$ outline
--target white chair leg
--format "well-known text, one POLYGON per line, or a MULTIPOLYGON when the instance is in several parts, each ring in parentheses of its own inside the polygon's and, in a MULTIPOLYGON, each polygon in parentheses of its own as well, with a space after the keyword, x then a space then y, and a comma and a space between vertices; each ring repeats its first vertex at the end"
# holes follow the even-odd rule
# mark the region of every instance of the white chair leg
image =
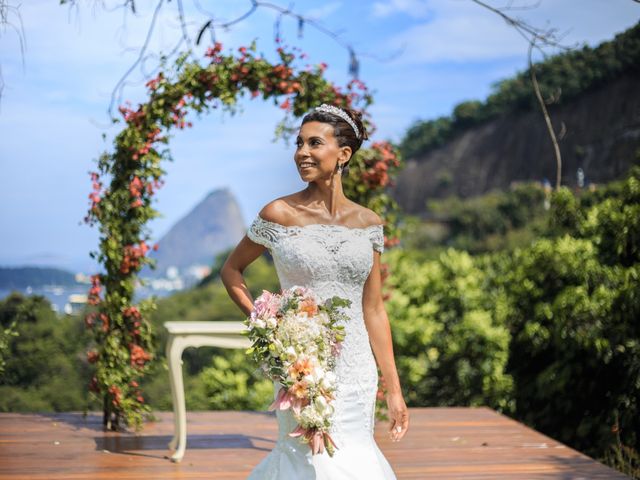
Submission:
POLYGON ((170 385, 174 417, 174 434, 171 441, 169 442, 168 447, 171 450, 175 450, 178 442, 178 433, 179 429, 178 420, 178 416, 176 400, 176 387, 174 379, 175 373, 176 370, 182 366, 173 364, 171 352, 173 347, 174 339, 173 335, 169 335, 166 348, 166 357, 168 361, 170 385))
POLYGON ((183 343, 176 340, 175 339, 172 343, 169 359, 170 365, 172 365, 171 376, 173 388, 174 418, 176 430, 174 434, 174 439, 177 439, 177 445, 174 444, 175 451, 171 458, 173 462, 180 462, 184 455, 186 448, 186 412, 182 368, 182 361, 181 359, 184 347, 183 343))

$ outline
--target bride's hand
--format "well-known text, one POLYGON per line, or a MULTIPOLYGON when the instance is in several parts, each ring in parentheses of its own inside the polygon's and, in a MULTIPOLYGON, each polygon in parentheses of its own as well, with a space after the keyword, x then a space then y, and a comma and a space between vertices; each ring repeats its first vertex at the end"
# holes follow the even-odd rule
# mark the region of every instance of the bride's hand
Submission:
POLYGON ((388 409, 388 413, 390 421, 390 427, 389 431, 392 441, 399 441, 405 434, 409 425, 409 414, 402 393, 398 392, 399 393, 389 393, 386 398, 388 409))

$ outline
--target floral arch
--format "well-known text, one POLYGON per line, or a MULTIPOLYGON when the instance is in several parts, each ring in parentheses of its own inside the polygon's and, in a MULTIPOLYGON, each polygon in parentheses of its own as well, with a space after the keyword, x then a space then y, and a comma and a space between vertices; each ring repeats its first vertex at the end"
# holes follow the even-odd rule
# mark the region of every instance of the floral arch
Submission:
MULTIPOLYGON (((93 188, 89 210, 84 220, 90 225, 99 224, 100 237, 99 250, 89 254, 104 267, 104 272, 93 275, 88 297, 89 311, 85 318, 86 325, 93 333, 96 346, 87 352, 87 359, 96 369, 88 388, 103 400, 104 428, 116 429, 123 424, 139 428, 150 409, 144 400, 138 381, 148 370, 153 357, 151 325, 147 318, 156 307, 152 296, 136 305, 132 303, 137 274, 144 264, 155 264, 146 254, 155 246, 149 246, 151 236, 145 224, 159 213, 150 205, 154 194, 163 184, 162 161, 171 158, 167 147, 170 130, 192 127, 187 115, 192 110, 198 114, 219 108, 232 113, 236 111, 238 98, 245 95, 272 101, 286 113, 275 132, 285 135, 291 132, 290 119, 303 115, 315 106, 325 103, 361 109, 370 128, 373 124, 365 111, 373 100, 365 85, 354 78, 344 90, 324 79, 325 64, 300 68, 296 66, 306 55, 278 48, 279 62, 273 63, 256 54, 255 44, 239 48, 237 53, 223 54, 221 44, 217 43, 205 53, 206 62, 190 61, 188 53, 180 56, 173 66, 147 82, 148 100, 134 108, 128 103, 119 108, 124 126, 114 140, 113 151, 104 153, 97 159, 97 172, 90 172, 93 188)), ((348 197, 375 210, 386 222, 386 245, 397 243, 395 203, 384 192, 399 165, 399 157, 388 142, 374 142, 370 148, 361 150, 350 162, 351 174, 344 179, 344 190, 348 197)))

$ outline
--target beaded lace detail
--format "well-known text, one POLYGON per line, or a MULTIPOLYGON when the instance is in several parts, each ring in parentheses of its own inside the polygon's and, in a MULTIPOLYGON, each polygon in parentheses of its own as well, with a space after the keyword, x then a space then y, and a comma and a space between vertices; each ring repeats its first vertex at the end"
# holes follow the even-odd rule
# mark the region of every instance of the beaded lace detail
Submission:
MULTIPOLYGON (((356 400, 362 409, 362 423, 365 430, 373 434, 373 420, 378 377, 377 369, 364 322, 362 303, 363 287, 373 265, 373 250, 384 252, 383 225, 372 225, 360 228, 329 224, 313 224, 301 226, 286 226, 266 220, 257 215, 247 233, 249 239, 264 246, 270 250, 282 289, 286 289, 297 284, 311 288, 322 301, 333 296, 339 296, 351 300, 351 306, 345 310, 349 320, 345 322, 346 335, 336 365, 337 384, 334 425, 332 435, 339 447, 342 440, 342 422, 340 413, 346 409, 344 402, 356 400)), ((291 424, 280 414, 278 418, 280 429, 285 429, 291 424)), ((279 442, 286 441, 281 434, 279 442)))

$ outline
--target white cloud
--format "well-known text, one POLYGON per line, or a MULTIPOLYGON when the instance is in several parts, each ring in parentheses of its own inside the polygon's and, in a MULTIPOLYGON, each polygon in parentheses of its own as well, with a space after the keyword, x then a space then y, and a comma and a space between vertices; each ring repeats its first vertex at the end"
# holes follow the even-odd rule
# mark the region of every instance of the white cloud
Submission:
POLYGON ((318 7, 313 8, 306 11, 305 16, 312 19, 317 20, 321 20, 326 18, 338 10, 342 7, 342 2, 334 1, 335 2, 330 2, 318 7))
POLYGON ((521 54, 525 51, 526 44, 514 31, 498 28, 492 19, 482 18, 459 17, 435 21, 431 24, 417 26, 398 36, 395 40, 398 46, 403 45, 405 49, 405 58, 413 62, 421 62, 486 60, 521 54))
POLYGON ((493 14, 486 13, 470 2, 450 1, 434 3, 433 18, 427 22, 420 23, 395 36, 390 43, 396 48, 403 48, 403 53, 398 60, 401 64, 410 63, 429 63, 447 61, 455 62, 488 60, 526 53, 526 43, 514 30, 507 27, 502 20, 493 14))
MULTIPOLYGON (((528 42, 497 15, 468 0, 440 0, 429 2, 430 18, 397 34, 385 42, 385 46, 404 49, 397 64, 413 64, 443 62, 473 62, 499 60, 515 56, 526 57, 528 42)), ((539 28, 555 27, 560 33, 566 33, 562 43, 570 47, 586 42, 593 45, 610 38, 612 30, 622 31, 637 21, 640 10, 630 2, 618 1, 618 8, 611 8, 611 3, 604 0, 583 0, 579 9, 574 3, 543 0, 537 8, 510 11, 511 15, 539 28)), ((381 7, 381 12, 388 11, 381 7)))
POLYGON ((429 10, 427 4, 427 2, 419 0, 389 0, 385 2, 378 1, 373 4, 372 13, 373 17, 382 18, 400 13, 405 14, 416 18, 423 17, 428 14, 429 10))

